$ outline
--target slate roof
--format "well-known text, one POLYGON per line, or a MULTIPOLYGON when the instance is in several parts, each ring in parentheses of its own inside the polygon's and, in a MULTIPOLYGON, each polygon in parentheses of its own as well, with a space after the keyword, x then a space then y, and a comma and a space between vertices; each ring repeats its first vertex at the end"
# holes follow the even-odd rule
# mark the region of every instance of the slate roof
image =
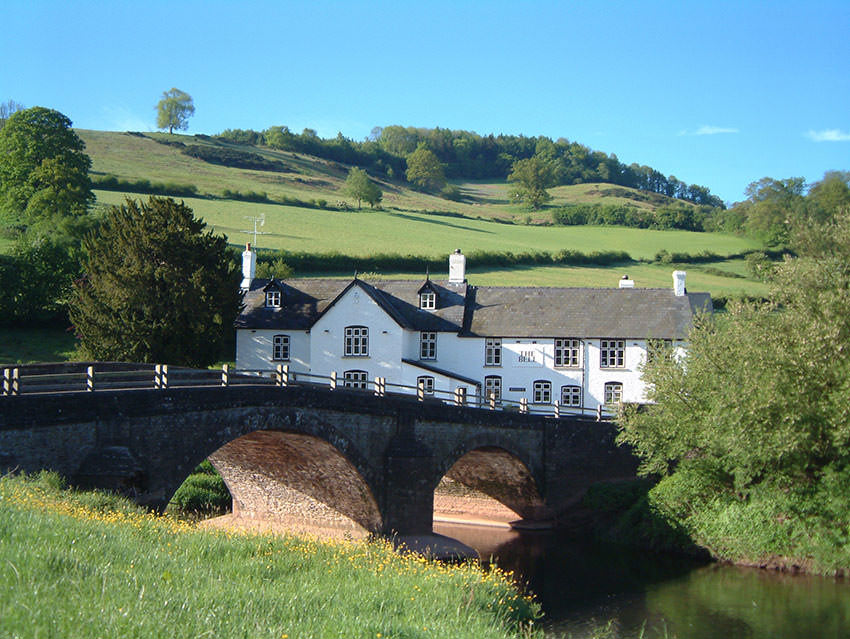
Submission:
POLYGON ((467 285, 430 280, 430 284, 437 293, 437 308, 433 310, 420 310, 419 305, 419 291, 426 281, 397 280, 375 281, 328 279, 302 279, 281 281, 282 297, 282 308, 266 308, 263 289, 270 281, 266 279, 254 279, 243 300, 245 307, 235 323, 236 328, 303 330, 310 328, 350 286, 359 286, 402 327, 418 331, 427 330, 447 332, 459 332, 462 326, 467 285))
POLYGON ((445 281, 430 281, 437 293, 437 309, 430 311, 419 309, 419 293, 426 281, 398 280, 374 281, 327 279, 299 279, 280 282, 282 291, 282 308, 266 308, 263 289, 270 280, 255 279, 244 299, 245 309, 236 322, 236 328, 307 330, 352 286, 360 287, 403 328, 419 331, 455 332, 463 336, 526 337, 635 338, 685 339, 692 324, 694 314, 703 309, 712 311, 710 294, 693 292, 677 298, 672 289, 616 288, 482 287, 452 284, 445 281))
POLYGON ((638 338, 685 339, 692 324, 694 312, 698 309, 712 310, 710 295, 706 293, 693 293, 677 297, 672 289, 616 288, 475 287, 470 296, 465 324, 461 335, 466 336, 614 338, 638 338))

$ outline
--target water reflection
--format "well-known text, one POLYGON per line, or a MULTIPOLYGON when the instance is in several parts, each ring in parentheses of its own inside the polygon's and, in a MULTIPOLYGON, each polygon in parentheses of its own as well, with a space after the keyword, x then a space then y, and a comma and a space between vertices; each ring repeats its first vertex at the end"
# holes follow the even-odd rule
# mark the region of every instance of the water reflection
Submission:
POLYGON ((434 529, 474 547, 484 558, 493 557, 504 569, 513 570, 537 596, 545 611, 547 637, 587 637, 621 639, 667 637, 702 639, 807 639, 850 637, 850 585, 847 581, 807 576, 795 576, 738 567, 701 564, 675 557, 654 555, 547 533, 520 533, 505 529, 439 524, 434 529))

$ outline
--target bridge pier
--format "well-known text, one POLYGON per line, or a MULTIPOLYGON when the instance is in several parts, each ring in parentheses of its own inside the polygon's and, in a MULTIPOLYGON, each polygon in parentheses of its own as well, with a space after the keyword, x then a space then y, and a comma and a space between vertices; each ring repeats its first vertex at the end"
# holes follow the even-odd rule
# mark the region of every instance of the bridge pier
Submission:
POLYGON ((431 534, 433 523, 433 506, 434 502, 431 480, 434 463, 432 453, 414 440, 403 437, 392 440, 387 452, 385 462, 382 506, 383 516, 383 533, 387 535, 422 535, 431 534))

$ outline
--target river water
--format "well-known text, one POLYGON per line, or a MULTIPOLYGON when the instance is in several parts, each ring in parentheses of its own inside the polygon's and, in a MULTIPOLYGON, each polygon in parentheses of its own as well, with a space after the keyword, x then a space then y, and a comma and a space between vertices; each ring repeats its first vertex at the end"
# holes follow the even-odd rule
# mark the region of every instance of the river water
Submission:
POLYGON ((850 638, 850 581, 695 562, 678 557, 654 555, 550 533, 522 533, 491 527, 437 524, 434 531, 458 539, 478 550, 483 558, 492 557, 501 567, 513 571, 543 605, 546 638, 643 639, 663 638, 696 639, 831 639, 850 638))

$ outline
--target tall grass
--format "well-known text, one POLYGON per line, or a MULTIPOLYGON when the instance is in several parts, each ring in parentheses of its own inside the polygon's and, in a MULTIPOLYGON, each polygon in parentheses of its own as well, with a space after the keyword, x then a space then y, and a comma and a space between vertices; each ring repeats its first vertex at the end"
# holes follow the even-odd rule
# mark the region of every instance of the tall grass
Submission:
POLYGON ((473 638, 542 635, 533 626, 538 607, 515 590, 506 575, 498 571, 484 572, 475 565, 444 565, 393 552, 388 543, 329 543, 291 537, 253 536, 196 530, 190 524, 145 513, 125 501, 100 493, 76 493, 66 490, 55 476, 45 474, 37 478, 0 477, 0 637, 261 637, 265 638, 396 637, 417 638, 434 637, 473 638))

